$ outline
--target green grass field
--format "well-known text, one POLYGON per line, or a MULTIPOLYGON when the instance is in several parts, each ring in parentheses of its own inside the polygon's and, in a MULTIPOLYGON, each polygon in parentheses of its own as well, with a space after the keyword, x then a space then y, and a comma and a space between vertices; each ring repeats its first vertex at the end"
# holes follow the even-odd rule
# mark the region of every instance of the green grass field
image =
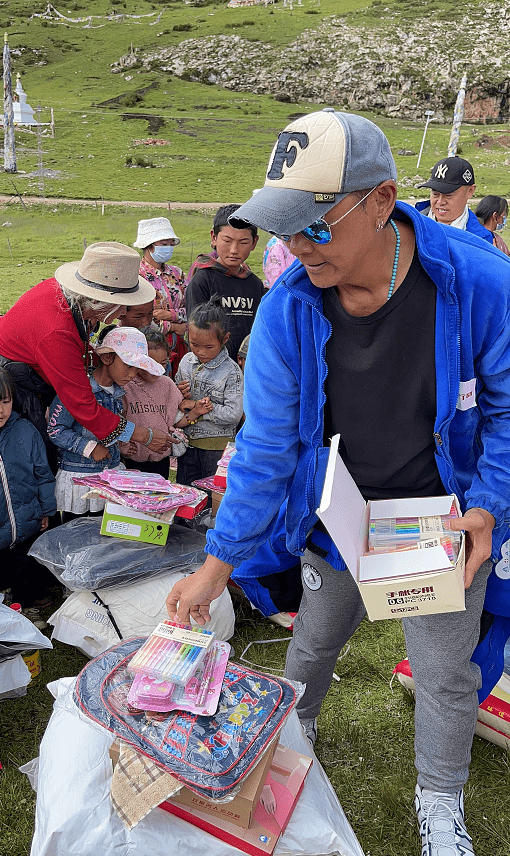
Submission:
MULTIPOLYGON (((329 777, 366 856, 416 856, 420 852, 413 805, 415 774, 413 763, 413 699, 392 676, 393 667, 406 655, 400 621, 371 622, 364 620, 336 668, 340 682, 333 682, 322 708, 316 752, 329 777)), ((0 784, 0 836, 2 856, 27 856, 32 835, 35 797, 27 778, 16 769, 37 755, 39 744, 51 712, 53 700, 45 684, 60 677, 78 674, 87 658, 69 646, 56 642, 54 651, 42 651, 42 673, 30 684, 26 697, 0 702, 1 762, 3 766, 0 784)), ((476 853, 485 856, 507 856, 510 852, 510 835, 508 827, 508 778, 510 774, 509 754, 476 737, 474 741, 470 780, 466 789, 466 814, 476 853)), ((264 619, 244 602, 236 602, 236 631, 232 641, 237 661, 248 643, 255 640, 281 639, 281 643, 254 645, 245 656, 266 671, 282 668, 289 633, 264 619)))
MULTIPOLYGON (((112 240, 133 244, 138 219, 165 214, 155 203, 171 203, 166 212, 181 240, 172 260, 186 270, 199 252, 208 250, 212 211, 182 211, 171 204, 243 202, 263 183, 266 165, 276 134, 296 115, 326 106, 307 103, 282 103, 270 98, 186 81, 152 70, 132 69, 130 81, 109 69, 132 45, 142 51, 156 44, 178 47, 183 39, 226 33, 269 42, 276 50, 333 13, 374 28, 385 25, 380 1, 354 0, 306 0, 290 12, 281 4, 228 10, 225 3, 208 2, 198 7, 180 1, 75 0, 57 9, 70 18, 111 12, 141 15, 162 12, 159 23, 151 26, 152 17, 118 23, 95 20, 89 28, 80 23, 55 23, 29 17, 44 11, 47 2, 0 1, 0 26, 8 33, 13 61, 13 82, 19 71, 31 107, 41 106, 41 121, 49 122, 51 106, 55 115, 55 138, 16 130, 18 172, 11 176, 0 172, 0 194, 7 198, 0 211, 0 312, 5 312, 21 293, 52 274, 61 263, 81 257, 85 241, 112 240), (18 195, 56 197, 62 202, 22 206, 18 195), (107 205, 109 200, 142 202, 142 207, 107 205), (64 200, 97 200, 97 205, 86 206, 64 200), (156 137, 166 145, 146 146, 147 139, 156 137), (138 112, 147 118, 122 118, 138 112), (47 175, 36 175, 40 164, 47 175)), ((413 700, 397 682, 391 684, 393 666, 406 655, 399 621, 364 622, 351 641, 350 650, 336 667, 340 682, 333 683, 321 711, 317 752, 367 856, 416 856, 420 852, 412 803, 415 775, 413 764, 413 700)), ((43 652, 43 671, 21 699, 0 702, 0 762, 0 856, 27 856, 33 831, 35 795, 17 767, 36 755, 54 701, 44 684, 59 677, 77 674, 87 659, 69 646, 56 643, 53 652, 43 652)), ((475 737, 470 781, 466 790, 467 819, 478 856, 510 856, 508 793, 509 754, 475 737)), ((401 198, 426 195, 415 186, 428 177, 428 168, 446 152, 451 128, 430 124, 419 171, 416 167, 417 155, 398 155, 399 150, 419 151, 424 125, 371 115, 388 136, 398 166, 401 198)), ((508 126, 462 126, 461 154, 471 160, 477 172, 477 196, 494 193, 510 196, 507 137, 508 126)), ((288 636, 242 604, 238 605, 234 644, 238 656, 249 641, 288 636)), ((283 666, 286 642, 253 648, 249 655, 268 670, 283 666)), ((419 10, 451 21, 470 7, 464 2, 425 0, 419 10)), ((416 4, 402 0, 387 0, 382 8, 397 6, 403 19, 417 14, 416 4)), ((264 234, 249 263, 260 276, 264 234)))

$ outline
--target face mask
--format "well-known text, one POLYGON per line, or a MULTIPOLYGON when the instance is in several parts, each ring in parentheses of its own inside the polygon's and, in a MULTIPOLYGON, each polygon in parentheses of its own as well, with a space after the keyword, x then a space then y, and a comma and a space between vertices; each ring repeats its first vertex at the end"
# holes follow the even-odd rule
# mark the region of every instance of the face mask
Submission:
POLYGON ((503 230, 505 226, 507 221, 507 217, 505 216, 502 223, 498 223, 496 226, 496 231, 501 231, 503 230))
POLYGON ((174 248, 173 246, 155 246, 153 251, 151 253, 152 258, 159 264, 167 262, 170 260, 173 254, 174 248))

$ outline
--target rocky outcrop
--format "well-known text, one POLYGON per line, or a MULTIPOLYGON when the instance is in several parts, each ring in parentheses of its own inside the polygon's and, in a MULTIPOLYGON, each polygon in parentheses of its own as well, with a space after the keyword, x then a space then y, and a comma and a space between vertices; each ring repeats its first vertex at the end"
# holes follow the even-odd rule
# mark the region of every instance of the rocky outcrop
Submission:
POLYGON ((510 0, 472 9, 453 21, 413 17, 408 20, 395 14, 395 10, 378 6, 379 19, 373 27, 351 26, 345 16, 326 19, 314 30, 308 30, 276 54, 273 45, 244 39, 237 35, 224 35, 182 41, 178 49, 161 47, 143 53, 135 49, 112 66, 112 71, 119 72, 138 63, 145 68, 156 68, 187 80, 220 85, 227 89, 272 95, 278 100, 336 104, 346 109, 374 111, 392 117, 419 121, 427 108, 435 111, 437 121, 451 121, 459 84, 464 72, 468 75, 465 118, 471 121, 503 121, 508 118, 510 100, 510 61, 508 57, 508 32, 510 24, 510 0), (446 25, 451 38, 444 38, 446 25))

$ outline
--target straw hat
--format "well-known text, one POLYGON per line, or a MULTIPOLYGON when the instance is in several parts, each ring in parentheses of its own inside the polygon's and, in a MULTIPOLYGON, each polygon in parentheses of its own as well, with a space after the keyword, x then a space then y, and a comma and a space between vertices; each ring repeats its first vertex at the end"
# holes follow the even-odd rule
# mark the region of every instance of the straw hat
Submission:
POLYGON ((130 306, 147 303, 155 298, 155 290, 150 283, 139 275, 140 258, 137 252, 128 246, 115 242, 98 242, 87 247, 81 260, 63 264, 55 271, 55 278, 61 285, 73 292, 102 302, 130 306))
POLYGON ((168 219, 164 217, 147 219, 138 221, 138 231, 136 240, 133 245, 136 248, 144 249, 157 241, 161 240, 172 239, 175 245, 180 244, 180 238, 177 237, 168 219))

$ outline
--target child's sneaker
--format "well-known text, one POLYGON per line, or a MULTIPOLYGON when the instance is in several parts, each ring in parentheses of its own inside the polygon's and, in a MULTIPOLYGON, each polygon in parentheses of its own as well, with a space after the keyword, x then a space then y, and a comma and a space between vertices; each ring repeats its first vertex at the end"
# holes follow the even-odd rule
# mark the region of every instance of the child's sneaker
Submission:
POLYGON ((467 832, 464 819, 463 792, 451 793, 438 792, 422 789, 417 784, 415 794, 415 806, 420 826, 420 832, 422 843, 422 851, 421 856, 474 856, 474 852, 471 839, 467 832))

